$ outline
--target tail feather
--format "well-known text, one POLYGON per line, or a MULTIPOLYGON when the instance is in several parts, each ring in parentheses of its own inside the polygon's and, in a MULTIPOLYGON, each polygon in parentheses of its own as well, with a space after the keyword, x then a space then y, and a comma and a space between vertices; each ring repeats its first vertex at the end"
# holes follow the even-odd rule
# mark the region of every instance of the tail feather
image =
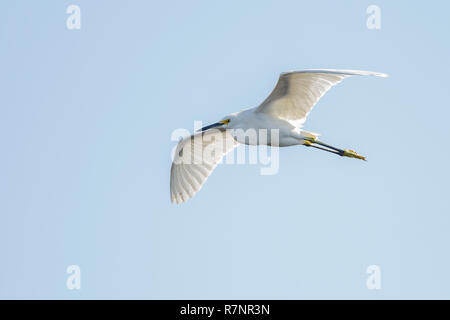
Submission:
POLYGON ((321 134, 305 131, 306 130, 301 130, 301 134, 302 136, 316 140, 320 135, 321 134))

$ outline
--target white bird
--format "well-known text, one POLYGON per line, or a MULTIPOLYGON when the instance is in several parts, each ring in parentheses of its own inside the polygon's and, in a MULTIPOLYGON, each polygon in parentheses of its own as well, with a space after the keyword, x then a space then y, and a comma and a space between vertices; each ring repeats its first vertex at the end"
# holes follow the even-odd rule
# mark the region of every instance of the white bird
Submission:
POLYGON ((319 135, 301 129, 307 117, 314 106, 323 95, 333 86, 339 83, 345 78, 355 75, 370 75, 382 77, 387 77, 387 74, 366 71, 321 69, 319 70, 307 70, 282 73, 274 89, 261 105, 225 116, 221 121, 205 127, 199 132, 180 141, 177 146, 171 168, 170 187, 171 201, 177 203, 184 202, 193 197, 200 189, 206 180, 225 154, 235 148, 239 143, 250 144, 263 144, 282 147, 296 145, 302 145, 316 148, 337 154, 341 156, 365 160, 365 157, 359 155, 352 150, 340 149, 324 143, 318 140, 319 135), (242 131, 266 129, 269 133, 273 128, 279 131, 279 141, 271 141, 270 136, 264 142, 259 139, 250 141, 241 135, 236 134, 238 128, 242 131), (209 156, 205 158, 205 152, 208 148, 213 149, 209 156))

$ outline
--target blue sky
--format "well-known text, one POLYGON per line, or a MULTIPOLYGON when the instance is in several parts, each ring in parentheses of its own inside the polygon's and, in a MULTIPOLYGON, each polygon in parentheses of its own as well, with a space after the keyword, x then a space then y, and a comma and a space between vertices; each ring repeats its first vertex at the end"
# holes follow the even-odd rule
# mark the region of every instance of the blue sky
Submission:
POLYGON ((1 44, 0 57, 0 144, 2 151, 0 162, 0 298, 200 298, 331 299, 450 298, 450 259, 448 254, 450 218, 449 182, 448 76, 450 69, 449 4, 402 1, 171 1, 2 1, 0 5, 1 44), (323 97, 309 117, 304 129, 321 133, 323 142, 354 149, 368 157, 368 162, 342 158, 300 146, 280 150, 280 169, 277 175, 261 176, 257 165, 220 165, 194 199, 178 207, 169 202, 170 153, 175 144, 169 136, 177 127, 192 130, 195 119, 209 124, 232 112, 258 105, 271 91, 281 71, 309 68, 337 68, 369 70, 389 73, 388 79, 358 77, 346 80, 323 97), (382 290, 366 289, 366 267, 377 264, 381 270, 382 290), (66 29, 66 8, 73 3, 81 8, 81 30, 66 29), (66 289, 66 267, 77 264, 81 269, 81 290, 66 289), (381 8, 381 30, 368 30, 366 8, 373 3, 381 8))

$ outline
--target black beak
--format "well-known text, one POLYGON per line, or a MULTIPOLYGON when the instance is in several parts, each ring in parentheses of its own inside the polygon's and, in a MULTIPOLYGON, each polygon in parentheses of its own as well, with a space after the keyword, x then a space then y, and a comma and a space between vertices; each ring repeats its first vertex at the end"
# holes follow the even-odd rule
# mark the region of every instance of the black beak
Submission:
POLYGON ((218 127, 222 126, 225 124, 222 122, 219 122, 212 124, 204 127, 198 130, 198 132, 205 131, 209 129, 215 128, 218 127))

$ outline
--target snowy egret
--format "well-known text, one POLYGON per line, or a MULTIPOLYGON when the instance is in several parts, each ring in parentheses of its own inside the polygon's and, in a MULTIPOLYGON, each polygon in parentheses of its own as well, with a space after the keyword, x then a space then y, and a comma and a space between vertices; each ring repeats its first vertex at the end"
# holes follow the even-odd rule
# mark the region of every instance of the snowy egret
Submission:
POLYGON ((351 150, 337 148, 318 140, 318 134, 306 131, 301 129, 311 110, 321 97, 333 86, 339 83, 345 78, 355 75, 370 75, 382 77, 388 77, 385 74, 365 71, 320 69, 322 70, 306 70, 282 73, 275 87, 269 96, 257 107, 244 110, 226 116, 220 121, 211 125, 204 127, 197 133, 180 141, 177 146, 171 168, 170 187, 171 201, 177 203, 184 202, 195 195, 225 154, 230 151, 240 143, 249 144, 263 144, 282 147, 297 145, 302 145, 327 151, 341 156, 366 160, 364 157, 351 150), (278 141, 273 141, 269 138, 264 141, 258 140, 250 142, 241 136, 234 133, 236 129, 243 130, 278 130, 278 141), (203 151, 220 143, 220 147, 208 157, 204 157, 203 151), (197 140, 200 142, 198 150, 194 146, 197 140), (210 137, 215 134, 214 140, 210 137), (219 132, 219 139, 216 138, 219 132))

